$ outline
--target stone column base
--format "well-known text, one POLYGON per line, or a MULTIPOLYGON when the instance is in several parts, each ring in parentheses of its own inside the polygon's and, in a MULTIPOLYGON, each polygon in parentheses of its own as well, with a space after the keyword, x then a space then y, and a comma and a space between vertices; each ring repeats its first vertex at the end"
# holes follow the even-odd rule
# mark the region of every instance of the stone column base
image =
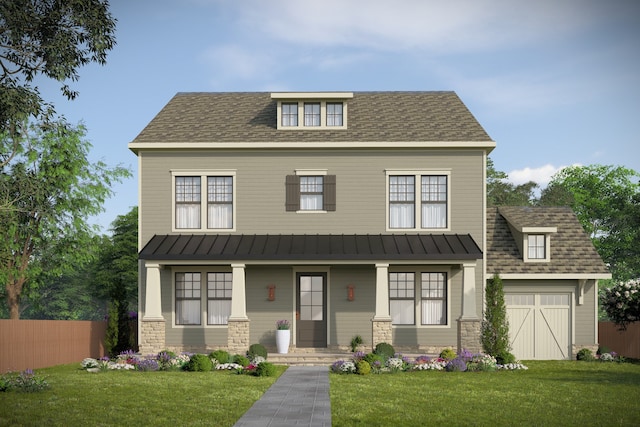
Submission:
POLYGON ((481 331, 481 321, 477 319, 458 319, 458 351, 464 349, 474 353, 478 353, 482 352, 481 331))
POLYGON ((244 354, 249 348, 250 344, 250 323, 249 319, 242 319, 236 320, 228 319, 228 351, 233 354, 244 354))
POLYGON ((140 323, 140 335, 139 350, 142 355, 156 354, 165 349, 165 320, 146 320, 142 319, 140 323))
POLYGON ((386 342, 384 343, 393 344, 393 334, 392 323, 391 319, 386 320, 380 320, 372 319, 372 349, 379 343, 386 342))

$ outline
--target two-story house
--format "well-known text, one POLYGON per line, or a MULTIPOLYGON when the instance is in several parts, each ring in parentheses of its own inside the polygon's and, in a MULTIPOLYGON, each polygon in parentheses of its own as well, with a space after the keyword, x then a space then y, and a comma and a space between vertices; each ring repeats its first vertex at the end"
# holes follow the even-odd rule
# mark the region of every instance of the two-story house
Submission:
MULTIPOLYGON (((490 273, 501 272, 498 264, 487 272, 487 211, 494 220, 495 212, 486 209, 485 173, 487 156, 496 145, 454 92, 282 92, 278 93, 178 93, 129 145, 139 159, 140 349, 143 355, 165 349, 199 351, 222 348, 238 353, 259 342, 274 350, 276 320, 287 319, 292 323, 292 348, 347 348, 354 335, 361 335, 368 346, 387 341, 399 349, 434 353, 447 346, 479 351, 485 280, 490 273)), ((604 274, 599 267, 561 288, 566 295, 579 295, 597 309, 597 280, 604 274)), ((554 230, 530 229, 502 211, 512 224, 516 250, 554 230)), ((577 329, 574 303, 568 302, 571 317, 569 335, 577 329)), ((553 237, 543 240, 548 261, 553 237)), ((530 281, 513 282, 519 293, 530 281)), ((541 292, 540 282, 534 283, 531 292, 541 292)), ((535 264, 542 260, 525 251, 535 264)), ((586 344, 596 345, 597 335, 586 344)), ((569 337, 568 349, 577 342, 569 337)))

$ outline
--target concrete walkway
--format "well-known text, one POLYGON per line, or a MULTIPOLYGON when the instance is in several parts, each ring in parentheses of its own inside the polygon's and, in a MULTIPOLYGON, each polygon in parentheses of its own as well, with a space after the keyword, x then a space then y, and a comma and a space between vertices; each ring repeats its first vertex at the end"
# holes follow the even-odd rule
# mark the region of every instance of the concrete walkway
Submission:
POLYGON ((331 427, 331 414, 329 390, 328 366, 290 366, 266 392, 238 421, 234 427, 263 427, 314 426, 331 427))

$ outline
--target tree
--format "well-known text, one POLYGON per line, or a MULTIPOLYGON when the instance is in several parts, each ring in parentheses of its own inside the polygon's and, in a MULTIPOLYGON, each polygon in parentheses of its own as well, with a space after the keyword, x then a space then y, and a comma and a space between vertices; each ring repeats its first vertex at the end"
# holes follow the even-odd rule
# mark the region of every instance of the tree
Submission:
POLYGON ((520 185, 515 185, 507 181, 508 175, 504 172, 496 170, 491 159, 487 157, 487 206, 524 206, 531 205, 535 199, 534 191, 538 186, 535 182, 531 181, 520 185))
POLYGON ((497 273, 492 278, 487 281, 485 292, 485 312, 482 324, 482 337, 481 337, 483 348, 486 353, 495 357, 500 363, 504 363, 505 359, 510 358, 509 329, 502 281, 497 273))
POLYGON ((42 99, 37 87, 31 85, 37 75, 43 75, 61 83, 61 91, 70 100, 77 96, 77 92, 72 90, 66 82, 79 80, 78 68, 92 62, 105 64, 107 53, 115 44, 115 20, 108 10, 108 1, 96 0, 2 0, 0 4, 0 133, 9 133, 11 151, 2 150, 4 157, 0 162, 7 163, 10 156, 7 152, 15 153, 15 149, 22 138, 23 126, 31 116, 46 124, 54 113, 54 107, 42 99))
POLYGON ((638 229, 640 222, 640 185, 638 181, 640 174, 633 170, 619 166, 589 165, 591 166, 575 166, 563 169, 554 176, 546 189, 542 191, 540 201, 542 205, 555 204, 559 199, 569 203, 586 232, 589 233, 599 254, 609 266, 615 279, 619 281, 624 281, 640 277, 640 233, 638 229))
MULTIPOLYGON (((121 167, 110 168, 102 162, 91 163, 88 158, 90 144, 85 139, 85 130, 82 125, 74 128, 59 120, 52 128, 45 130, 38 126, 32 126, 16 155, 0 175, 0 222, 3 226, 0 230, 0 279, 5 285, 5 295, 12 320, 19 318, 20 298, 26 284, 38 275, 39 264, 33 260, 53 250, 66 254, 73 253, 76 260, 85 253, 80 236, 89 231, 88 217, 99 213, 106 198, 112 195, 111 182, 130 176, 130 171, 121 167)), ((51 267, 63 269, 63 264, 51 267)))
POLYGON ((95 285, 102 298, 110 301, 111 307, 116 307, 115 312, 110 312, 110 316, 116 315, 118 319, 117 323, 118 327, 117 341, 114 347, 114 351, 119 352, 133 348, 129 322, 130 317, 129 312, 137 309, 138 262, 138 207, 133 207, 127 214, 118 216, 111 225, 112 236, 101 249, 95 272, 95 285))
POLYGON ((609 318, 623 330, 632 322, 640 321, 640 280, 636 280, 617 284, 610 288, 604 290, 601 296, 601 303, 605 310, 609 318))

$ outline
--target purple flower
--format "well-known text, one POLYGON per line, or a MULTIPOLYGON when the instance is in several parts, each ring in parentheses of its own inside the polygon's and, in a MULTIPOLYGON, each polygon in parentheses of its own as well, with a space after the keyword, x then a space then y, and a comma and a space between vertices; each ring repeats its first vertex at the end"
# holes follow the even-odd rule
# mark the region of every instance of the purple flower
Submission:
POLYGON ((447 363, 445 369, 450 372, 457 371, 462 372, 466 371, 467 368, 465 360, 460 356, 458 356, 447 363))

